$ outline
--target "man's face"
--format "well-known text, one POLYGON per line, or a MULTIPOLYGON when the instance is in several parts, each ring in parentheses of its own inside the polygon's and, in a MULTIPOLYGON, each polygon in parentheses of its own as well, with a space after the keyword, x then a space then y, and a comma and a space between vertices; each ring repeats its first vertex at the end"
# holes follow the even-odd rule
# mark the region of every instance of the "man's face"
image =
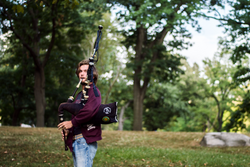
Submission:
POLYGON ((89 65, 83 65, 81 66, 80 66, 79 70, 79 74, 78 75, 79 79, 83 79, 82 82, 86 82, 85 81, 87 78, 87 73, 89 65))

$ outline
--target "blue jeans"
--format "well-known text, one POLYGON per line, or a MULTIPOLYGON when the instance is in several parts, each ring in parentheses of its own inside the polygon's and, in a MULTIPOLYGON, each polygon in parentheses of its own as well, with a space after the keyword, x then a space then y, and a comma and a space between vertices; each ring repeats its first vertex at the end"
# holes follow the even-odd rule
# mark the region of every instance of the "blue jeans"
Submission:
POLYGON ((94 158, 97 150, 97 142, 92 142, 94 143, 87 144, 85 139, 84 138, 80 138, 80 139, 75 140, 72 145, 73 147, 72 156, 73 154, 74 167, 92 167, 93 161, 94 158))

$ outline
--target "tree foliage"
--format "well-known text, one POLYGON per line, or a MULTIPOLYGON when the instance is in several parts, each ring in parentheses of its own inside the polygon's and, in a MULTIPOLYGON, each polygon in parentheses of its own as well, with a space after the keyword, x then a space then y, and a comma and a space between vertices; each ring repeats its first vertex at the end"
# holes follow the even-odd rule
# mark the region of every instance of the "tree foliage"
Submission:
MULTIPOLYGON (((250 78, 250 74, 249 61, 246 65, 246 60, 248 59, 250 51, 249 46, 250 19, 250 14, 249 16, 250 11, 249 0, 234 0, 236 1, 228 0, 223 1, 214 1, 213 6, 210 8, 213 12, 214 16, 206 16, 206 17, 215 19, 221 22, 219 26, 224 27, 225 31, 225 36, 221 38, 219 44, 223 52, 231 52, 230 58, 237 67, 238 68, 233 77, 234 81, 241 85, 246 83, 250 78), (226 13, 220 8, 225 9, 226 6, 226 13)), ((227 131, 235 125, 236 126, 235 130, 239 129, 236 127, 243 128, 244 126, 242 120, 246 119, 249 112, 248 110, 240 109, 232 115, 231 123, 228 124, 227 131), (245 113, 243 114, 243 110, 245 113)), ((244 96, 247 100, 248 95, 246 93, 244 96)))
POLYGON ((147 130, 151 130, 164 129, 169 123, 174 116, 177 117, 184 117, 187 113, 188 112, 186 103, 179 97, 181 97, 181 93, 178 88, 178 87, 169 83, 162 83, 158 84, 156 83, 152 83, 148 91, 147 92, 144 104, 145 105, 144 122, 145 120, 144 126, 145 126, 147 130))
POLYGON ((250 30, 250 9, 248 0, 238 0, 234 1, 230 0, 223 1, 216 1, 213 7, 209 8, 214 12, 214 16, 204 16, 206 17, 215 19, 221 21, 219 26, 224 27, 225 31, 225 38, 221 37, 219 44, 223 48, 223 52, 231 51, 231 55, 230 58, 234 64, 237 63, 239 69, 235 76, 236 78, 240 76, 246 76, 240 79, 245 81, 249 79, 250 75, 244 75, 249 73, 250 71, 249 67, 242 67, 242 63, 244 59, 248 58, 250 52, 249 48, 250 44, 249 42, 250 38, 249 34, 250 30), (225 12, 223 10, 227 5, 227 11, 225 12), (222 14, 223 11, 225 14, 222 14))
POLYGON ((182 72, 179 68, 180 60, 176 55, 171 54, 173 49, 183 49, 190 45, 183 40, 185 38, 190 38, 190 34, 185 27, 185 23, 191 23, 194 27, 198 24, 195 19, 199 14, 200 9, 206 4, 202 1, 164 1, 166 0, 156 1, 151 0, 143 1, 135 1, 131 0, 127 1, 123 0, 115 1, 110 0, 109 2, 121 7, 118 11, 117 14, 118 19, 122 22, 123 27, 130 25, 124 29, 123 33, 125 37, 124 44, 126 47, 134 50, 134 54, 130 59, 128 65, 134 72, 133 78, 134 82, 133 88, 134 94, 134 117, 133 130, 142 130, 143 102, 149 84, 152 78, 156 78, 160 80, 169 81, 174 81, 177 76, 182 72), (174 38, 164 43, 164 39, 168 36, 174 38))
POLYGON ((32 58, 28 60, 31 61, 33 65, 34 86, 35 104, 36 104, 37 126, 44 126, 44 114, 47 100, 45 95, 46 83, 46 73, 48 72, 45 68, 49 62, 50 57, 54 57, 54 64, 59 69, 64 68, 62 69, 72 68, 71 64, 64 60, 70 60, 78 62, 79 58, 75 58, 82 54, 81 48, 78 45, 87 33, 91 32, 95 21, 101 18, 101 13, 107 9, 103 1, 98 1, 94 4, 88 1, 84 1, 80 4, 75 1, 62 1, 58 0, 50 1, 11 1, 5 0, 0 2, 1 12, 0 19, 1 29, 2 33, 10 33, 10 42, 17 42, 25 48, 27 56, 32 58))
POLYGON ((204 131, 208 128, 207 123, 207 118, 213 118, 211 107, 211 101, 207 98, 206 93, 207 89, 209 89, 209 85, 207 84, 207 80, 203 78, 200 67, 196 63, 190 66, 186 60, 182 60, 182 65, 181 67, 185 73, 181 75, 178 81, 175 85, 178 91, 178 100, 184 104, 185 109, 183 113, 178 115, 173 115, 168 124, 164 129, 170 131, 204 131))
POLYGON ((230 62, 226 56, 222 54, 221 57, 214 57, 214 60, 211 60, 207 59, 203 61, 205 65, 205 73, 208 78, 208 80, 210 87, 208 91, 207 92, 207 96, 208 96, 214 99, 217 109, 216 108, 217 112, 216 120, 211 124, 215 130, 221 132, 223 129, 222 125, 223 125, 225 113, 227 111, 231 113, 232 113, 232 100, 235 100, 235 95, 233 94, 233 90, 237 88, 238 84, 238 83, 233 80, 233 77, 236 71, 237 71, 237 67, 230 62))
POLYGON ((249 104, 250 99, 250 95, 249 90, 245 90, 246 92, 244 96, 241 98, 243 98, 240 104, 238 104, 236 111, 235 111, 231 114, 231 118, 230 119, 225 126, 225 128, 228 132, 229 131, 231 130, 235 132, 242 131, 245 129, 246 129, 250 127, 246 127, 246 122, 248 121, 250 114, 250 102, 249 104))
MULTIPOLYGON (((2 98, 0 99, 1 109, 2 123, 6 125, 18 125, 19 121, 27 118, 27 120, 33 115, 27 111, 32 111, 35 107, 33 101, 33 87, 34 83, 32 79, 34 77, 32 69, 33 69, 32 65, 29 60, 30 58, 26 53, 26 51, 23 46, 18 43, 19 42, 14 41, 10 44, 10 39, 7 39, 6 36, 2 36, 2 53, 0 59, 0 77, 1 83, 0 87, 1 91, 0 94, 2 98)), ((32 121, 28 123, 33 123, 32 121)))

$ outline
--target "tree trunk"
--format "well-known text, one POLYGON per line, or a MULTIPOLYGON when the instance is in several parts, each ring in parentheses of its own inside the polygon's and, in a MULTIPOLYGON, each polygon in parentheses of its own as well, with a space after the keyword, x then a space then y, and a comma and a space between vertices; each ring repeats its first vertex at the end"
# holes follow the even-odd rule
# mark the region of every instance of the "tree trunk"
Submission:
POLYGON ((12 119, 12 126, 20 126, 16 123, 18 122, 19 115, 22 109, 20 108, 16 108, 18 109, 14 108, 14 113, 12 119))
POLYGON ((45 96, 45 83, 44 68, 42 67, 38 69, 36 69, 35 74, 35 86, 34 91, 36 106, 37 120, 36 126, 39 127, 44 127, 44 117, 46 105, 45 96))
MULTIPOLYGON (((23 98, 23 92, 21 91, 19 91, 17 97, 12 96, 12 99, 14 111, 12 119, 12 126, 21 126, 17 124, 19 119, 19 116, 21 112, 24 108, 23 105, 24 107, 23 98)), ((20 86, 21 88, 25 88, 26 78, 26 74, 25 76, 26 70, 26 66, 24 65, 23 67, 22 74, 23 72, 20 82, 20 86)), ((23 63, 24 64, 26 64, 28 63, 25 57, 24 56, 23 63)))
POLYGON ((119 115, 119 121, 118 130, 122 131, 123 129, 123 124, 125 120, 124 115, 126 109, 129 105, 131 101, 127 102, 124 106, 121 107, 121 111, 119 115))
POLYGON ((140 80, 138 84, 138 82, 134 81, 134 113, 133 126, 133 130, 140 131, 142 131, 143 114, 143 100, 144 98, 143 94, 144 94, 140 88, 140 80))
POLYGON ((218 120, 218 132, 221 132, 222 131, 222 127, 223 121, 223 119, 222 121, 223 117, 219 117, 218 120))
POLYGON ((140 84, 141 80, 142 64, 137 63, 140 62, 143 58, 142 52, 143 44, 145 36, 144 29, 142 25, 138 28, 137 29, 137 38, 135 50, 136 51, 135 58, 134 62, 136 66, 135 68, 133 88, 134 94, 134 109, 133 130, 141 131, 142 129, 142 123, 143 105, 143 101, 142 90, 140 84))
POLYGON ((125 119, 126 118, 123 118, 124 113, 124 109, 122 106, 121 112, 119 116, 119 120, 118 129, 119 131, 123 131, 123 126, 125 119))

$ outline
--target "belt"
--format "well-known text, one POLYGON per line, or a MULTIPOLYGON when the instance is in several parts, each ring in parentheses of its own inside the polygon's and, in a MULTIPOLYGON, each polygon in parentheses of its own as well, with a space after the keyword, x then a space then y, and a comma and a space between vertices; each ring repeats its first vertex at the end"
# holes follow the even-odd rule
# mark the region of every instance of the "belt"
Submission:
POLYGON ((79 135, 74 135, 73 138, 73 140, 76 140, 84 137, 83 136, 82 134, 77 134, 79 135))

